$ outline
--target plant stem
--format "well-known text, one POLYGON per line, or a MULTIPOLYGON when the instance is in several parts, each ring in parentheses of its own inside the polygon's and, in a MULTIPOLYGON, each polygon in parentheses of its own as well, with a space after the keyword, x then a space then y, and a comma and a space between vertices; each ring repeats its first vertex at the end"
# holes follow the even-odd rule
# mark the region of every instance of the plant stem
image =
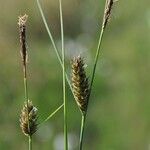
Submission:
POLYGON ((29 150, 32 150, 32 136, 29 136, 29 150))
POLYGON ((25 99, 27 103, 27 107, 28 105, 28 89, 27 84, 28 86, 27 81, 27 68, 26 63, 23 67, 24 77, 24 87, 25 95, 25 99))
MULTIPOLYGON (((95 75, 96 68, 99 55, 102 41, 104 31, 103 24, 102 26, 101 33, 100 34, 98 44, 96 53, 94 61, 93 71, 92 72, 92 76, 90 86, 89 90, 90 89, 89 93, 88 102, 89 104, 89 99, 91 94, 93 83, 95 75)), ((85 115, 82 114, 81 126, 80 135, 80 141, 79 150, 82 150, 83 140, 84 130, 86 117, 86 113, 85 115)), ((88 105, 87 106, 88 108, 88 105)))
POLYGON ((40 123, 40 126, 51 118, 65 105, 63 104, 61 105, 53 112, 43 121, 40 123))
MULTIPOLYGON (((28 107, 29 107, 28 104, 28 88, 27 84, 28 86, 27 81, 27 65, 26 62, 23 66, 24 80, 24 85, 25 97, 27 108, 27 113, 28 127, 28 131, 30 131, 30 126, 29 117, 29 113, 28 110, 29 112, 28 107)), ((29 150, 32 150, 32 146, 31 143, 32 145, 32 140, 30 135, 29 137, 29 150)))
POLYGON ((67 127, 67 113, 66 98, 66 90, 65 75, 65 57, 64 42, 64 35, 63 26, 63 22, 62 7, 62 0, 59 0, 59 3, 60 17, 61 33, 62 49, 62 57, 63 73, 63 94, 64 110, 64 150, 68 150, 68 142, 67 127))
POLYGON ((41 15, 42 18, 47 31, 50 39, 54 48, 55 52, 60 63, 62 66, 62 60, 57 47, 53 37, 51 33, 50 28, 49 28, 44 14, 40 3, 39 0, 37 0, 38 7, 40 11, 41 15))
POLYGON ((84 128, 85 126, 86 115, 82 115, 81 126, 80 133, 80 137, 79 150, 82 150, 83 144, 84 128))
POLYGON ((93 82, 95 77, 95 73, 98 60, 100 52, 102 41, 104 33, 104 29, 102 24, 102 27, 99 38, 98 43, 98 44, 95 56, 93 69, 92 74, 90 86, 90 92, 89 97, 90 99, 91 89, 92 91, 93 82))
POLYGON ((107 0, 105 1, 105 5, 103 17, 102 25, 99 37, 98 44, 95 56, 93 69, 92 74, 90 86, 90 91, 88 99, 88 102, 91 94, 93 83, 95 77, 95 73, 98 60, 101 48, 103 38, 104 32, 106 28, 108 22, 109 16, 110 18, 112 6, 114 1, 112 0, 109 1, 107 0))
MULTIPOLYGON (((105 13, 107 4, 107 0, 106 0, 105 5, 103 19, 102 25, 99 37, 98 42, 97 48, 94 60, 94 65, 93 67, 91 80, 89 90, 90 88, 88 99, 88 103, 89 105, 89 101, 92 89, 95 76, 96 69, 99 56, 101 48, 102 42, 103 37, 106 25, 105 23, 106 19, 105 21, 105 16, 106 14, 105 13)), ((84 115, 82 115, 81 125, 80 138, 80 145, 79 150, 82 150, 83 137, 84 131, 85 122, 87 111, 86 114, 84 115)), ((87 106, 87 110, 88 110, 88 104, 87 106)))
MULTIPOLYGON (((101 33, 100 34, 98 44, 96 53, 94 63, 92 74, 91 82, 90 85, 90 89, 89 93, 88 102, 89 104, 89 99, 91 94, 93 83, 95 75, 96 68, 99 55, 102 41, 104 31, 103 24, 102 26, 101 33)), ((82 113, 81 127, 80 132, 80 137, 79 150, 82 150, 83 144, 84 130, 86 117, 87 111, 86 114, 83 115, 82 113)), ((87 106, 88 108, 88 105, 87 106)))

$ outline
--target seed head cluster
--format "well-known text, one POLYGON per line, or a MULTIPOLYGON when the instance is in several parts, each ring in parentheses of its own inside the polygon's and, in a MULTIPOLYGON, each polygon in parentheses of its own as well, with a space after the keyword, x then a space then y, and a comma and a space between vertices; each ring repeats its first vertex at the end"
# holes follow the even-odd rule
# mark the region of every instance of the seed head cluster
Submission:
POLYGON ((30 136, 34 134, 37 130, 37 117, 38 119, 37 114, 37 108, 33 106, 32 102, 30 101, 28 101, 28 105, 26 102, 22 109, 20 117, 20 126, 22 130, 22 131, 26 136, 30 136))
POLYGON ((72 86, 75 99, 79 107, 83 114, 85 114, 87 109, 88 102, 89 90, 88 78, 86 76, 85 69, 84 65, 83 58, 82 59, 79 55, 78 57, 75 57, 72 61, 72 86))
POLYGON ((115 1, 113 0, 106 0, 105 8, 104 13, 103 24, 103 28, 105 28, 108 22, 111 15, 112 8, 115 1))
POLYGON ((19 29, 20 37, 21 51, 20 50, 21 54, 23 63, 23 65, 26 65, 27 60, 27 56, 26 41, 26 24, 28 16, 25 14, 24 16, 20 16, 18 21, 19 29))

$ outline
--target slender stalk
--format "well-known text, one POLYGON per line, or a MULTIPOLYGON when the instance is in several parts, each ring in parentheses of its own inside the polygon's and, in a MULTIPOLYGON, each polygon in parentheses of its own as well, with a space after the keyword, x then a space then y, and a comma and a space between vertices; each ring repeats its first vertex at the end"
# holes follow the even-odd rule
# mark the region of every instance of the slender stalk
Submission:
POLYGON ((53 112, 43 121, 40 123, 40 126, 44 123, 46 122, 56 114, 64 105, 63 103, 62 105, 61 105, 53 112))
MULTIPOLYGON (((98 44, 95 56, 93 70, 92 69, 92 74, 90 86, 89 88, 90 90, 89 89, 88 103, 89 105, 89 101, 92 89, 94 79, 95 75, 96 68, 100 52, 100 50, 102 42, 104 31, 104 29, 103 24, 102 26, 98 42, 98 44)), ((79 150, 82 150, 83 146, 84 131, 86 117, 87 111, 85 115, 82 115, 81 126, 80 133, 80 137, 79 150)), ((88 106, 87 104, 87 108, 88 110, 88 106)))
MULTIPOLYGON (((26 62, 23 68, 24 72, 24 88, 25 94, 25 98, 27 105, 27 109, 29 107, 28 104, 29 106, 28 101, 28 88, 27 84, 28 86, 27 81, 27 69, 26 62)), ((29 150, 32 150, 32 139, 30 135, 29 138, 29 150)), ((28 124, 28 130, 30 130, 30 124, 29 119, 29 112, 26 113, 28 114, 27 116, 28 124)), ((28 109, 26 110, 28 111, 28 109)))
MULTIPOLYGON (((95 56, 93 70, 92 69, 92 74, 90 86, 90 92, 89 97, 90 99, 90 95, 92 90, 93 82, 95 77, 95 73, 96 69, 99 56, 102 42, 103 37, 104 33, 104 30, 103 25, 102 27, 99 38, 98 43, 98 44, 95 56)), ((89 100, 89 99, 88 98, 88 100, 89 100)))
MULTIPOLYGON (((89 101, 90 96, 92 89, 94 79, 95 75, 96 68, 99 55, 102 42, 103 34, 104 34, 104 30, 103 25, 101 31, 99 38, 97 49, 94 61, 94 65, 93 68, 91 81, 90 86, 89 94, 88 101, 89 101)), ((81 126, 80 133, 80 137, 79 150, 82 150, 83 146, 83 142, 84 132, 85 122, 86 118, 86 114, 84 115, 82 115, 81 126)), ((88 108, 88 105, 87 106, 88 108)))
POLYGON ((85 126, 86 115, 82 115, 81 123, 80 136, 79 150, 82 150, 83 144, 84 128, 85 126))
MULTIPOLYGON (((99 38, 97 49, 94 61, 94 64, 92 74, 90 86, 89 90, 90 88, 89 92, 88 103, 89 105, 89 101, 92 89, 94 79, 95 75, 96 68, 99 55, 102 41, 104 30, 104 29, 102 26, 101 32, 99 38)), ((83 144, 84 130, 85 125, 86 115, 82 115, 81 125, 80 136, 79 150, 82 150, 83 144)), ((88 105, 87 106, 88 108, 88 105)))
POLYGON ((59 3, 60 17, 61 33, 62 49, 62 57, 63 73, 63 94, 64 110, 64 150, 68 150, 68 142, 67 127, 67 113, 66 98, 66 90, 65 75, 65 57, 64 42, 64 36, 63 25, 63 21, 62 6, 62 0, 59 0, 59 3))
MULTIPOLYGON (((24 82, 24 86, 25 98, 27 105, 27 109, 28 107, 28 89, 27 76, 27 65, 26 62, 23 66, 24 82)), ((28 117, 27 115, 28 119, 28 130, 30 130, 30 129, 29 125, 30 127, 29 122, 29 114, 27 111, 28 117)), ((27 110, 28 112, 28 109, 27 110)))
POLYGON ((93 85, 93 83, 95 76, 96 69, 99 56, 101 48, 103 38, 105 29, 106 29, 107 24, 110 17, 112 8, 114 1, 112 0, 106 0, 105 3, 104 13, 103 18, 102 25, 99 37, 97 48, 94 61, 94 65, 93 67, 91 80, 90 87, 90 91, 88 99, 88 102, 91 94, 91 93, 93 85))
MULTIPOLYGON (((114 2, 113 0, 106 0, 105 5, 103 19, 102 25, 99 37, 98 44, 95 56, 93 69, 92 71, 92 75, 91 79, 90 88, 88 99, 88 103, 89 105, 89 101, 92 89, 95 76, 96 69, 99 56, 101 48, 103 38, 104 32, 106 27, 111 14, 112 7, 114 2)), ((82 116, 81 126, 80 137, 80 145, 79 150, 82 150, 82 146, 83 140, 84 129, 85 123, 86 115, 84 116, 82 116)), ((87 108, 88 110, 88 106, 87 104, 87 108)), ((85 113, 87 114, 87 112, 85 113)))
POLYGON ((57 47, 51 32, 46 20, 45 15, 44 14, 40 3, 39 0, 37 0, 38 7, 40 11, 41 15, 42 18, 47 31, 50 39, 54 48, 55 52, 60 63, 62 66, 62 60, 57 47))
POLYGON ((29 150, 32 150, 32 136, 29 136, 29 150))
POLYGON ((28 105, 28 88, 27 84, 28 86, 27 79, 27 66, 25 65, 23 66, 24 78, 24 87, 25 95, 25 99, 27 103, 27 107, 28 105))

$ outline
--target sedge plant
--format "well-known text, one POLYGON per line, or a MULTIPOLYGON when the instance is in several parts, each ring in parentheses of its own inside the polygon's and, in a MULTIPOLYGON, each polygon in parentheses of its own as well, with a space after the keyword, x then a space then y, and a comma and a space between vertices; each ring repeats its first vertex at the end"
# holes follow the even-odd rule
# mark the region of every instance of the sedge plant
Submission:
POLYGON ((33 105, 32 101, 29 100, 28 91, 28 86, 27 65, 28 57, 26 43, 26 24, 28 16, 26 14, 22 16, 19 16, 18 24, 19 26, 19 30, 20 42, 21 48, 20 52, 22 60, 23 72, 24 85, 25 101, 24 105, 21 111, 20 118, 20 126, 22 130, 22 131, 28 138, 28 149, 31 150, 32 150, 32 138, 33 134, 37 131, 38 127, 38 125, 40 125, 39 127, 44 123, 46 122, 56 114, 64 105, 65 104, 60 105, 55 111, 48 115, 48 117, 42 121, 42 122, 38 124, 37 121, 38 117, 37 112, 37 108, 33 105))
MULTIPOLYGON (((65 71, 65 66, 64 62, 65 58, 64 48, 64 39, 63 26, 62 13, 61 0, 59 0, 60 8, 60 18, 61 28, 62 48, 62 58, 61 56, 56 45, 53 37, 51 33, 50 27, 49 27, 44 14, 40 3, 39 0, 37 0, 37 4, 43 21, 47 31, 50 39, 54 48, 55 52, 63 71, 63 87, 64 101, 65 99, 65 83, 64 79, 66 76, 66 79, 72 92, 82 116, 81 123, 80 135, 79 150, 82 150, 83 148, 83 141, 85 124, 87 113, 89 102, 90 97, 92 90, 95 77, 96 70, 97 64, 99 58, 102 42, 105 30, 111 15, 112 9, 113 6, 115 1, 113 0, 106 0, 105 4, 104 13, 103 17, 102 24, 99 36, 98 43, 94 60, 93 69, 92 68, 91 78, 90 82, 89 82, 85 72, 84 63, 83 59, 81 56, 75 57, 72 61, 72 81, 69 80, 68 76, 65 71)), ((65 109, 66 105, 64 102, 64 119, 65 117, 65 109)), ((64 132, 65 138, 67 137, 66 134, 66 132, 64 132)), ((65 149, 66 150, 66 146, 65 149)))
POLYGON ((20 51, 22 59, 24 80, 24 84, 25 98, 25 103, 22 109, 20 117, 20 126, 22 130, 23 133, 27 136, 28 136, 29 150, 32 150, 32 135, 36 132, 37 128, 37 108, 31 103, 33 102, 29 100, 28 96, 28 92, 27 75, 27 57, 28 59, 26 44, 26 24, 28 16, 25 14, 24 16, 20 16, 19 19, 18 23, 19 27, 20 37, 21 51, 20 51))

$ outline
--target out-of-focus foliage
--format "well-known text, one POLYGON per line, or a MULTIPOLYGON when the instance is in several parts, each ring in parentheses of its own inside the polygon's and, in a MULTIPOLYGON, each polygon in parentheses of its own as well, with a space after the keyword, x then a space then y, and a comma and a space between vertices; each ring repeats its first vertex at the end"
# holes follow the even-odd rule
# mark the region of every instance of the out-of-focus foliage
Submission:
MULTIPOLYGON (((120 0, 114 5, 113 13, 103 40, 101 55, 98 64, 95 83, 90 101, 84 144, 84 150, 146 150, 150 149, 150 75, 150 2, 146 0, 139 1, 135 0, 120 0)), ((0 0, 0 130, 0 149, 6 150, 27 149, 27 139, 21 132, 19 125, 19 116, 24 100, 23 77, 20 54, 20 49, 17 25, 17 19, 18 15, 26 13, 29 15, 28 26, 27 32, 29 60, 28 66, 29 78, 29 97, 39 109, 39 122, 62 103, 62 82, 61 69, 42 21, 36 4, 36 0, 31 1, 23 0, 0 0)), ((84 57, 87 64, 87 71, 90 77, 91 72, 98 39, 104 6, 104 0, 63 0, 66 55, 68 63, 67 69, 70 74, 70 65, 69 61, 73 55, 81 54, 84 57)), ((63 136, 63 119, 62 110, 50 120, 34 135, 33 146, 35 150, 46 150, 50 149, 57 150, 62 150, 63 136)), ((70 146, 70 150, 77 150, 80 124, 80 113, 68 87, 67 95, 68 105, 68 115, 70 146)), ((58 47, 60 47, 60 31, 59 18, 58 1, 54 0, 41 0, 47 20, 53 32, 58 47)))

